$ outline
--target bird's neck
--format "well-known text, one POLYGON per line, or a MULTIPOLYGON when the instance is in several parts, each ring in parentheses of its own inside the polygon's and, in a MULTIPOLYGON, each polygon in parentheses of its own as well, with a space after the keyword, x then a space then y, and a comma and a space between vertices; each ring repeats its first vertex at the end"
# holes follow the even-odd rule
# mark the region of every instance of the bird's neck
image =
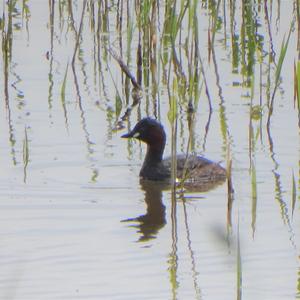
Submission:
POLYGON ((165 142, 162 142, 164 143, 152 145, 148 144, 147 147, 147 151, 146 156, 144 162, 144 164, 148 165, 149 164, 154 164, 159 163, 161 162, 163 158, 163 154, 165 146, 165 142))

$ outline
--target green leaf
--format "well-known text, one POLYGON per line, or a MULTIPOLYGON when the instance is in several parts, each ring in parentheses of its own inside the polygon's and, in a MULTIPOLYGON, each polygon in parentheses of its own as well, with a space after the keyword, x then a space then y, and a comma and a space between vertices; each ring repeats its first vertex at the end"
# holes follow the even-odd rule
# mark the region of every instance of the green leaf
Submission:
POLYGON ((293 217, 295 207, 296 199, 296 182, 294 174, 292 174, 292 215, 293 217))
POLYGON ((283 63, 287 50, 290 38, 291 33, 293 26, 291 25, 287 40, 285 43, 285 37, 282 42, 280 54, 279 58, 278 63, 275 74, 275 87, 279 86, 278 85, 281 72, 283 63))
POLYGON ((23 178, 24 183, 26 183, 27 175, 27 168, 29 160, 29 154, 28 137, 26 127, 25 128, 25 137, 23 141, 23 155, 24 171, 24 180, 23 178))
POLYGON ((68 62, 66 69, 62 85, 61 90, 61 100, 64 106, 65 102, 65 96, 66 82, 68 70, 69 63, 68 62))
POLYGON ((173 124, 176 119, 177 115, 177 100, 175 96, 176 93, 177 95, 178 90, 178 86, 176 76, 173 81, 173 93, 170 97, 169 103, 170 107, 168 114, 168 119, 171 124, 173 124))
POLYGON ((251 118, 254 120, 260 120, 262 116, 262 111, 263 113, 262 107, 260 105, 256 105, 252 107, 251 110, 251 118))
POLYGON ((117 92, 117 95, 115 97, 115 110, 116 118, 118 118, 122 109, 122 101, 120 96, 117 92))
POLYGON ((255 165, 253 161, 252 160, 251 173, 251 178, 252 196, 252 222, 251 222, 253 238, 254 238, 255 229, 256 223, 257 203, 257 187, 256 170, 255 165))
POLYGON ((297 95, 298 109, 300 109, 300 59, 297 63, 297 67, 296 76, 297 80, 296 84, 297 88, 297 95))
POLYGON ((25 167, 28 163, 29 159, 29 154, 28 141, 28 137, 26 127, 25 130, 25 137, 23 143, 23 160, 25 167))

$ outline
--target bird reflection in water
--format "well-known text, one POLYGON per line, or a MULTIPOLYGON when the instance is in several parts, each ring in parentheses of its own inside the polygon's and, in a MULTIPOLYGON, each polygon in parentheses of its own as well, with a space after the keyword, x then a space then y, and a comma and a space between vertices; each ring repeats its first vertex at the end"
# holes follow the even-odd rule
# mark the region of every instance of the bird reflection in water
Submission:
POLYGON ((131 218, 123 220, 122 222, 136 222, 136 224, 131 226, 136 228, 141 235, 138 241, 142 242, 150 240, 155 238, 159 230, 165 226, 166 222, 166 215, 165 213, 166 209, 162 201, 162 191, 166 188, 166 184, 159 182, 141 179, 140 184, 145 196, 145 202, 147 206, 146 214, 142 215, 135 218, 131 218))
MULTIPOLYGON (((121 221, 126 222, 135 223, 131 227, 137 228, 137 232, 141 235, 138 241, 143 242, 156 238, 157 235, 160 229, 162 229, 166 223, 166 208, 162 201, 162 197, 163 191, 170 190, 170 184, 163 182, 140 179, 140 184, 145 196, 145 201, 147 208, 146 214, 133 218, 129 218, 121 221)), ((225 180, 214 182, 208 180, 197 185, 193 184, 186 183, 184 186, 186 192, 206 192, 215 188, 219 185, 223 183, 225 180)))

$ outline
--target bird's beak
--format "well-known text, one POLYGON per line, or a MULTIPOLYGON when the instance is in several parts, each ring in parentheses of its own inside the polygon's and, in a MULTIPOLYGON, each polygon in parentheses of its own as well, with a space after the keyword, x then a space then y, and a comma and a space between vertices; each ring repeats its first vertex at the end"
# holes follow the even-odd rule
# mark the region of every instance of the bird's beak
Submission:
POLYGON ((132 131, 128 133, 121 136, 121 138, 137 138, 141 135, 139 134, 141 133, 132 131))
POLYGON ((131 138, 132 137, 132 133, 130 131, 129 133, 122 135, 121 138, 131 138))

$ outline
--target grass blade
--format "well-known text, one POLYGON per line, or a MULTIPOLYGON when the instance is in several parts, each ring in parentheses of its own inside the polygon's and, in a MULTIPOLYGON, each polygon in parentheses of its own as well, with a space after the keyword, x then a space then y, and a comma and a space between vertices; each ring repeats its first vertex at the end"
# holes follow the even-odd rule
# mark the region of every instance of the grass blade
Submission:
POLYGON ((278 62, 275 73, 275 84, 273 92, 271 99, 269 110, 268 120, 268 124, 269 126, 271 114, 272 116, 274 102, 275 94, 277 90, 279 85, 281 72, 283 64, 286 54, 290 38, 294 23, 292 22, 289 32, 287 40, 285 42, 285 36, 282 42, 280 54, 278 62))
POLYGON ((25 135, 23 143, 23 155, 24 171, 24 175, 23 179, 24 183, 26 183, 27 177, 27 168, 29 160, 29 154, 28 137, 26 127, 25 128, 25 135))
POLYGON ((256 222, 257 204, 257 186, 256 173, 256 169, 255 164, 252 160, 251 173, 251 178, 252 196, 252 220, 251 224, 252 230, 252 236, 254 239, 255 230, 256 226, 256 222))
POLYGON ((292 218, 293 216, 295 207, 296 199, 296 183, 294 174, 292 174, 292 218))
POLYGON ((239 220, 238 223, 238 228, 237 250, 237 300, 241 300, 242 298, 242 266, 241 257, 240 240, 239 224, 239 220))
POLYGON ((65 95, 66 85, 68 70, 69 64, 67 64, 67 65, 63 81, 61 89, 61 100, 64 113, 64 115, 66 127, 68 130, 68 119, 66 106, 65 99, 65 95))

